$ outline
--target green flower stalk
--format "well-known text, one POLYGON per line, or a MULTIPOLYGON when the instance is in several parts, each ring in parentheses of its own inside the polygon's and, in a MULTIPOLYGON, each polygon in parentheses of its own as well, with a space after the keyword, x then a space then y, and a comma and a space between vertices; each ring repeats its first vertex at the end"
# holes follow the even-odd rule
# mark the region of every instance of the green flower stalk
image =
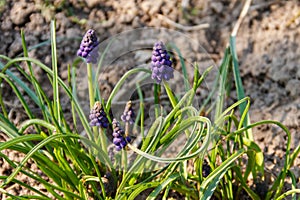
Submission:
POLYGON ((90 117, 90 126, 92 126, 95 140, 97 144, 101 143, 102 148, 104 152, 107 152, 106 138, 103 132, 103 128, 107 128, 109 126, 109 122, 100 102, 95 102, 94 86, 93 81, 94 83, 92 64, 98 63, 97 62, 99 55, 98 51, 99 47, 99 42, 95 30, 89 29, 85 34, 81 42, 80 47, 77 52, 77 55, 83 58, 87 64, 88 87, 89 94, 90 108, 91 109, 89 119, 90 117), (96 127, 100 127, 98 132, 96 127))

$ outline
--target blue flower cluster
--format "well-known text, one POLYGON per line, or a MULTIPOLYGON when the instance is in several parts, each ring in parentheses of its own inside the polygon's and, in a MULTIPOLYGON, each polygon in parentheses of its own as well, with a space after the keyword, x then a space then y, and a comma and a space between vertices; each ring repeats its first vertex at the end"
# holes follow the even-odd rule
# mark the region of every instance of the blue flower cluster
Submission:
POLYGON ((130 101, 128 101, 124 110, 123 114, 121 116, 121 120, 126 123, 127 122, 129 122, 131 124, 135 123, 134 122, 135 115, 133 110, 132 107, 132 102, 130 101))
POLYGON ((79 50, 77 51, 77 55, 81 57, 85 58, 86 62, 89 63, 96 63, 99 56, 98 49, 99 42, 96 35, 95 31, 91 29, 89 29, 84 36, 81 42, 79 50))
POLYGON ((115 144, 117 152, 118 151, 119 151, 124 148, 125 148, 127 144, 131 141, 131 138, 129 136, 125 137, 125 135, 124 131, 120 126, 119 122, 115 119, 114 118, 112 123, 113 127, 113 143, 115 144))
POLYGON ((104 111, 100 102, 98 101, 96 102, 95 103, 93 108, 90 112, 89 119, 91 120, 90 122, 90 126, 96 126, 104 128, 107 128, 109 123, 108 119, 105 112, 104 111))
POLYGON ((211 172, 211 168, 206 160, 204 160, 202 167, 202 175, 205 179, 211 172))
POLYGON ((155 81, 159 84, 163 80, 169 80, 175 76, 173 74, 174 70, 172 66, 172 62, 170 59, 170 57, 166 50, 166 48, 163 42, 160 41, 160 42, 155 43, 153 48, 151 60, 152 60, 151 65, 152 75, 152 79, 157 80, 155 81))

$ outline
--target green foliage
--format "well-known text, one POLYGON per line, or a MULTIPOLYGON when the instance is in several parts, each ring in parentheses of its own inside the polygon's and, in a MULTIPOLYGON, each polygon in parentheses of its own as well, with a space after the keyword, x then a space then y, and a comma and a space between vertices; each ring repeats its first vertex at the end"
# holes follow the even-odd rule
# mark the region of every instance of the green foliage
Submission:
MULTIPOLYGON (((195 63, 194 78, 192 87, 185 81, 185 94, 177 97, 166 82, 162 85, 155 84, 153 96, 156 102, 159 103, 162 89, 166 91, 171 109, 167 114, 160 111, 161 105, 156 108, 156 118, 148 130, 144 127, 145 115, 145 100, 140 86, 141 82, 136 83, 140 104, 134 128, 140 125, 141 145, 137 147, 129 143, 127 149, 136 153, 136 157, 129 161, 128 152, 123 150, 115 155, 113 161, 109 155, 107 148, 108 139, 105 135, 109 131, 102 129, 90 128, 86 114, 80 106, 76 93, 76 65, 69 67, 69 74, 68 83, 63 82, 58 75, 56 47, 55 22, 51 22, 51 37, 52 69, 35 59, 29 58, 24 34, 21 32, 24 53, 24 57, 10 58, 0 54, 0 58, 6 62, 0 64, 0 83, 6 82, 19 100, 28 118, 18 127, 10 121, 2 96, 2 89, 0 93, 1 114, 0 112, 0 131, 9 137, 8 141, 0 143, 0 150, 9 149, 26 154, 21 162, 13 161, 1 152, 0 156, 13 167, 13 172, 8 176, 0 176, 1 182, 0 191, 13 199, 91 199, 135 199, 141 193, 148 194, 146 199, 166 199, 171 191, 176 192, 187 199, 209 199, 214 196, 219 199, 236 199, 243 190, 253 199, 262 199, 247 184, 251 173, 255 180, 259 178, 264 182, 264 156, 258 145, 253 139, 251 128, 264 124, 273 124, 279 126, 288 136, 285 159, 285 164, 280 174, 266 193, 264 199, 282 199, 289 195, 296 199, 296 194, 300 193, 296 186, 295 176, 290 170, 294 161, 300 153, 300 144, 292 153, 290 148, 291 138, 289 130, 279 122, 268 120, 251 123, 249 113, 250 99, 244 95, 235 49, 235 38, 231 38, 230 47, 227 48, 212 93, 219 93, 216 100, 211 93, 204 101, 200 109, 195 108, 192 104, 197 90, 210 72, 211 66, 201 76, 195 63), (48 97, 46 92, 35 77, 32 66, 40 68, 47 74, 53 90, 53 98, 48 97), (176 155, 172 158, 161 156, 180 136, 184 136, 186 142, 176 155), (12 182, 20 185, 30 190, 33 194, 16 197, 6 191, 12 182), (67 121, 61 107, 60 100, 61 94, 69 97, 72 114, 72 121, 67 121), (234 83, 236 88, 238 101, 224 109, 228 86, 234 83), (35 189, 28 183, 22 183, 16 178, 20 172, 41 184, 45 188, 46 192, 35 189), (32 102, 40 109, 42 118, 38 118, 32 111, 21 90, 25 92, 32 102), (29 160, 33 161, 42 172, 51 181, 46 181, 40 177, 40 173, 27 168, 26 164, 29 160), (283 191, 284 180, 288 176, 292 178, 293 186, 291 191, 283 191), (203 110, 214 111, 214 120, 201 115, 203 110), (207 177, 203 176, 204 159, 211 170, 207 177), (26 63, 29 70, 29 75, 18 65, 22 62, 26 63), (82 126, 88 137, 81 136, 78 132, 78 126, 82 126), (23 77, 19 77, 12 72, 12 68, 20 72, 23 77), (31 127, 32 132, 24 133, 31 127), (71 129, 70 124, 74 124, 75 129, 71 129), (208 105, 212 100, 214 105, 208 105), (192 170, 187 169, 192 166, 192 170)), ((107 101, 103 100, 96 81, 101 71, 101 61, 95 75, 90 64, 87 64, 90 106, 97 100, 101 101, 106 112, 110 111, 113 100, 125 82, 131 75, 142 74, 146 79, 152 71, 144 68, 134 68, 123 75, 112 91, 107 101)), ((187 70, 179 48, 170 43, 169 48, 178 53, 184 76, 187 80, 187 70)), ((110 43, 102 56, 102 60, 109 48, 110 43)))

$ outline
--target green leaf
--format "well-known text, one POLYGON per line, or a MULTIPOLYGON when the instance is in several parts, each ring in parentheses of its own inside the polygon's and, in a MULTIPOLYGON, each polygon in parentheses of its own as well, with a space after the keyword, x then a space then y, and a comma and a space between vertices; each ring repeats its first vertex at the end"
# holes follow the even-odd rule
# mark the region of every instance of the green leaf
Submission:
MULTIPOLYGON (((82 109, 77 99, 73 96, 72 92, 66 84, 58 77, 57 76, 58 82, 58 83, 66 93, 68 96, 72 101, 79 117, 86 132, 89 138, 93 138, 93 136, 88 122, 86 118, 85 114, 82 109)), ((29 61, 32 63, 36 64, 38 68, 39 67, 42 68, 49 76, 53 78, 54 75, 52 70, 38 60, 31 58, 23 57, 19 57, 21 58, 15 58, 9 61, 3 68, 3 70, 6 70, 10 66, 18 62, 29 61)))
MULTIPOLYGON (((199 116, 196 116, 188 118, 186 123, 184 122, 182 123, 181 128, 183 130, 185 129, 196 122, 205 122, 207 126, 208 131, 204 140, 200 148, 199 148, 194 152, 190 154, 187 154, 187 151, 189 151, 189 149, 185 151, 185 154, 179 157, 173 158, 164 158, 156 156, 154 156, 146 152, 144 152, 129 144, 128 143, 129 148, 130 148, 137 153, 142 156, 156 162, 166 163, 179 162, 190 159, 203 153, 206 151, 210 141, 210 131, 211 125, 209 119, 199 116)), ((202 134, 203 129, 199 129, 196 136, 195 137, 191 137, 192 139, 188 145, 188 146, 192 147, 196 145, 199 141, 200 138, 202 134)))
POLYGON ((237 166, 233 167, 234 172, 236 173, 236 177, 238 178, 235 178, 239 180, 236 180, 240 182, 242 187, 248 194, 253 200, 261 200, 259 196, 251 189, 248 186, 246 182, 246 180, 244 180, 241 170, 240 166, 237 166))
POLYGON ((184 79, 184 86, 186 93, 190 88, 189 81, 186 67, 183 56, 182 55, 180 50, 176 45, 175 43, 169 43, 169 46, 174 49, 177 53, 179 58, 182 70, 182 72, 184 79))
POLYGON ((45 139, 41 142, 32 148, 27 154, 16 169, 14 171, 7 179, 4 183, 2 183, 0 187, 2 187, 12 181, 14 178, 19 172, 27 161, 41 148, 48 143, 59 138, 68 137, 78 137, 80 136, 70 135, 65 135, 58 134, 50 136, 49 137, 45 139))
POLYGON ((108 51, 115 40, 115 38, 111 39, 104 50, 101 54, 100 61, 99 59, 98 65, 96 71, 96 73, 93 85, 94 85, 95 89, 94 87, 94 94, 95 94, 98 101, 102 100, 101 99, 101 94, 99 89, 99 85, 98 83, 101 67, 103 63, 103 61, 108 51))
MULTIPOLYGON (((230 39, 230 49, 232 57, 232 62, 233 70, 235 81, 236 90, 238 99, 239 100, 243 99, 245 96, 245 94, 243 86, 242 81, 239 70, 237 55, 236 50, 235 37, 231 36, 230 39)), ((241 103, 239 106, 240 110, 240 114, 242 115, 246 107, 246 105, 245 103, 241 103)), ((250 124, 250 122, 251 124, 249 115, 247 112, 245 123, 244 121, 244 126, 246 126, 250 124)), ((253 137, 251 129, 250 128, 247 132, 246 136, 251 140, 253 140, 253 137)))
POLYGON ((150 74, 151 74, 151 71, 149 69, 141 68, 135 68, 133 69, 132 69, 126 72, 121 78, 115 86, 110 95, 107 101, 106 108, 107 111, 111 110, 110 109, 113 97, 114 97, 121 87, 122 85, 129 76, 136 73, 143 72, 150 74))
POLYGON ((254 151, 255 164, 257 164, 253 167, 257 168, 255 170, 259 171, 263 177, 264 173, 264 157, 263 153, 258 145, 253 141, 249 140, 249 139, 244 137, 242 140, 243 140, 243 144, 249 148, 247 149, 254 151))
POLYGON ((180 175, 179 173, 175 173, 173 174, 165 179, 166 180, 161 181, 158 187, 152 191, 150 195, 148 196, 147 200, 155 200, 161 191, 172 182, 177 179, 180 175))
POLYGON ((286 199, 286 197, 293 194, 298 194, 296 193, 300 194, 300 189, 293 189, 291 190, 290 190, 284 193, 277 198, 275 199, 277 200, 286 199))
POLYGON ((226 49, 223 61, 220 67, 219 82, 219 90, 218 95, 216 101, 215 118, 216 119, 218 119, 221 114, 222 113, 225 100, 225 95, 226 91, 225 90, 229 65, 230 58, 229 49, 226 49))
POLYGON ((164 86, 170 101, 173 108, 175 107, 178 101, 177 99, 173 94, 171 89, 169 85, 166 81, 163 81, 164 86))
POLYGON ((199 193, 200 200, 205 200, 210 199, 213 193, 219 182, 227 171, 227 170, 231 168, 234 161, 242 155, 246 151, 243 149, 241 149, 232 155, 219 166, 211 173, 210 172, 209 176, 204 179, 200 186, 200 195, 199 193))
POLYGON ((161 184, 159 183, 161 182, 150 182, 146 183, 138 184, 139 188, 138 186, 132 193, 131 191, 129 198, 128 196, 128 200, 133 200, 140 194, 145 190, 155 187, 156 187, 161 184))
POLYGON ((56 43, 56 31, 55 33, 56 27, 54 19, 53 21, 52 19, 50 28, 51 32, 51 49, 52 61, 53 79, 53 83, 52 88, 53 86, 53 91, 54 117, 58 122, 59 125, 61 125, 60 108, 59 87, 58 89, 58 76, 57 62, 56 43))

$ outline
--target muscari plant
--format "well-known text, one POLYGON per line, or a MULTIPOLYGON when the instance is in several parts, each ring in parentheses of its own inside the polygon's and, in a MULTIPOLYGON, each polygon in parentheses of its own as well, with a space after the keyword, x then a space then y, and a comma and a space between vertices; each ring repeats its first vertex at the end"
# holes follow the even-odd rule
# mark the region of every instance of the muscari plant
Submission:
MULTIPOLYGON (((219 69, 214 88, 198 109, 191 104, 196 96, 196 91, 212 68, 208 68, 201 76, 195 63, 193 82, 191 88, 185 87, 185 95, 178 96, 171 91, 168 81, 174 77, 170 50, 180 51, 172 45, 166 46, 162 41, 154 44, 150 68, 134 68, 125 73, 116 84, 108 99, 101 98, 97 80, 98 74, 93 71, 92 65, 98 61, 98 47, 99 43, 94 30, 89 30, 84 36, 77 54, 82 57, 87 66, 90 107, 89 116, 80 106, 76 93, 76 65, 70 66, 67 84, 58 76, 56 46, 55 22, 51 21, 51 39, 52 69, 37 60, 29 57, 24 32, 21 31, 23 50, 23 57, 11 58, 1 55, 0 83, 6 82, 19 100, 28 118, 18 126, 9 120, 9 113, 1 95, 5 88, 1 87, 0 96, 1 109, 0 118, 0 130, 9 137, 8 141, 0 142, 0 150, 9 149, 26 155, 20 163, 12 160, 2 152, 0 156, 14 169, 9 176, 1 175, 0 192, 11 199, 137 199, 141 193, 148 199, 167 199, 171 192, 175 192, 184 199, 236 199, 241 193, 245 193, 253 199, 283 199, 290 194, 293 200, 300 191, 296 186, 296 177, 290 169, 300 150, 299 145, 292 153, 290 149, 291 139, 289 130, 279 122, 268 120, 251 123, 248 112, 250 105, 250 97, 245 97, 238 68, 234 37, 230 37, 230 45, 225 51, 225 55, 219 69), (272 185, 259 192, 248 185, 248 180, 252 178, 257 185, 265 180, 263 153, 253 139, 252 128, 263 124, 273 124, 279 126, 287 135, 287 142, 284 166, 272 185), (129 100, 121 116, 112 116, 110 112, 114 98, 128 77, 139 73, 143 73, 154 80, 153 87, 154 102, 159 105, 162 88, 166 93, 172 110, 167 113, 160 112, 162 105, 155 108, 155 119, 148 129, 144 128, 145 115, 144 98, 138 82, 136 86, 139 96, 139 106, 136 111, 129 100), (47 75, 53 89, 53 98, 48 97, 33 73, 33 67, 40 67, 47 75), (185 135, 186 143, 173 158, 161 156, 180 135, 185 135), (229 89, 230 82, 235 83, 238 101, 224 109, 225 97, 229 89), (71 122, 67 121, 60 102, 61 95, 66 95, 69 99, 73 117, 71 122), (30 194, 15 196, 9 193, 8 189, 11 184, 18 184, 30 190, 30 194), (39 191, 28 183, 23 183, 18 180, 18 174, 23 174, 43 185, 45 190, 39 191), (25 92, 40 110, 42 117, 38 118, 22 95, 21 90, 25 92), (132 144, 135 138, 131 138, 131 132, 138 125, 142 140, 138 146, 132 144), (25 165, 30 159, 35 163, 44 176, 49 177, 49 182, 40 177, 40 172, 33 171, 25 165), (292 180, 292 190, 283 191, 284 180, 288 175, 292 180), (116 146, 113 160, 108 149, 109 142, 116 146), (77 131, 80 123, 88 137, 81 136, 77 131), (201 114, 213 111, 214 116, 211 120, 201 114), (29 70, 29 74, 20 66, 22 62, 26 63, 29 70), (22 78, 11 72, 13 68, 21 73, 22 78), (134 152, 136 156, 129 160, 129 152, 134 152), (108 133, 112 135, 112 142, 107 138, 108 133), (29 126, 33 132, 25 133, 29 126), (58 93, 61 88, 65 94, 58 93), (213 100, 214 93, 219 95, 213 100), (163 162, 162 167, 156 167, 163 162), (192 165, 192 170, 187 169, 192 165), (71 123, 74 128, 70 128, 71 123)), ((180 59, 184 76, 186 71, 184 61, 180 59)))

